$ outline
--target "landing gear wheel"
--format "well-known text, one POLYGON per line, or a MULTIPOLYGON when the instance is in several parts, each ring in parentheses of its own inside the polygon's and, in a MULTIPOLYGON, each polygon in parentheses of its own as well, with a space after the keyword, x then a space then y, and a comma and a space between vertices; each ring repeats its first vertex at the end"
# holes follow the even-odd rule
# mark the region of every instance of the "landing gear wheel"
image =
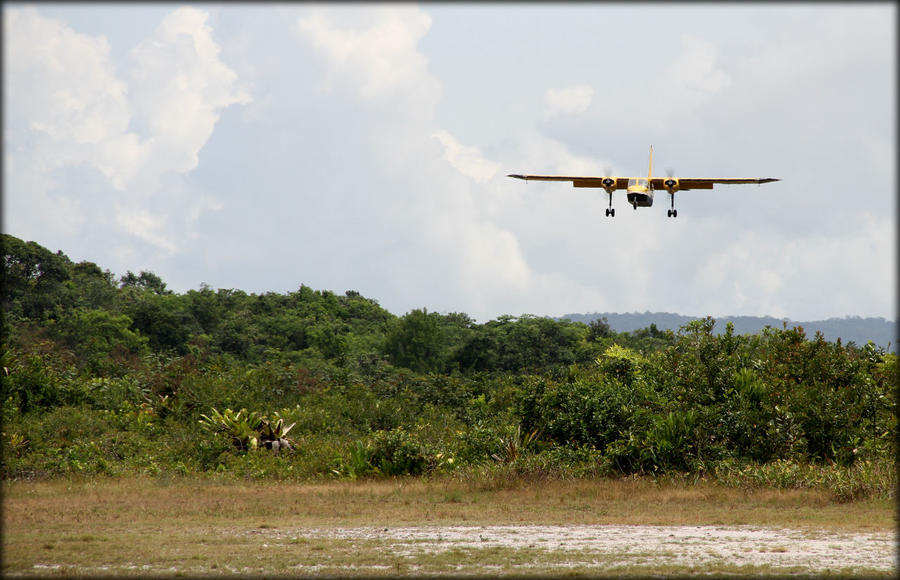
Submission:
POLYGON ((668 209, 670 210, 667 210, 667 217, 671 218, 672 216, 672 209, 668 209))
POLYGON ((605 211, 606 218, 610 216, 610 210, 608 207, 605 211))
POLYGON ((615 217, 615 209, 613 208, 612 207, 609 211, 610 218, 611 217, 615 217))
POLYGON ((672 217, 675 218, 677 217, 677 211, 676 209, 672 209, 672 217))

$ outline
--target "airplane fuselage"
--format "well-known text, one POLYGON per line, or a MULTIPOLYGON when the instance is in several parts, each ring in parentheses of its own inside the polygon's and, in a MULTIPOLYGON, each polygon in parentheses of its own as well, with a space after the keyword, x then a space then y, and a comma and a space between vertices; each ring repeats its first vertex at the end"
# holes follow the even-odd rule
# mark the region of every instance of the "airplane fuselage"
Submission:
POLYGON ((629 180, 627 188, 627 199, 628 203, 635 207, 650 207, 653 203, 653 191, 650 187, 649 183, 649 179, 639 178, 633 178, 629 180))

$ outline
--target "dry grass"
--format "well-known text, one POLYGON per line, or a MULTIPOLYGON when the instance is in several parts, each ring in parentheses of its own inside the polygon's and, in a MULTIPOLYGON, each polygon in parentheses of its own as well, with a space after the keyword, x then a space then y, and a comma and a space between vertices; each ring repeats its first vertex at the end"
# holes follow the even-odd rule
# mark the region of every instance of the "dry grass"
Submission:
MULTIPOLYGON (((264 550, 269 532, 280 529, 441 525, 565 524, 746 525, 838 532, 895 530, 897 521, 894 503, 885 499, 836 504, 825 492, 774 490, 749 492, 704 483, 691 487, 657 484, 651 481, 584 480, 525 483, 492 490, 465 481, 416 479, 327 483, 243 482, 199 478, 178 480, 132 478, 79 481, 4 482, 4 574, 139 574, 274 573, 278 574, 349 573, 347 566, 369 564, 365 574, 415 572, 408 561, 387 556, 375 542, 364 547, 334 540, 302 540, 288 550, 264 550)), ((450 564, 454 554, 430 556, 414 565, 436 572, 460 572, 450 564)), ((525 556, 484 552, 484 569, 525 556)))

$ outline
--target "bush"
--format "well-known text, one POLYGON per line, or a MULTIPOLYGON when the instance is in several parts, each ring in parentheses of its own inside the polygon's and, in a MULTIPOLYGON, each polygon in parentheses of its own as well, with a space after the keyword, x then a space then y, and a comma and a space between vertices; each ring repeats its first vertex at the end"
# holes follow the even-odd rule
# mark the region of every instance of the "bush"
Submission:
POLYGON ((374 475, 389 476, 422 474, 429 462, 422 443, 411 434, 402 428, 397 428, 389 431, 377 431, 367 440, 357 440, 352 443, 343 455, 335 459, 334 473, 352 478, 374 475))
POLYGON ((390 476, 399 475, 413 475, 422 473, 427 463, 422 444, 408 432, 400 427, 389 431, 377 431, 374 435, 371 447, 370 463, 377 468, 382 475, 390 476))
POLYGON ((151 425, 155 420, 139 407, 128 411, 119 412, 78 407, 64 406, 39 415, 35 414, 22 418, 22 422, 15 426, 17 433, 27 441, 27 452, 4 458, 3 478, 18 478, 36 474, 61 475, 77 473, 116 475, 130 469, 142 469, 160 460, 159 454, 164 451, 157 438, 160 433, 151 425))
POLYGON ((11 359, 8 374, 3 381, 3 391, 4 399, 11 397, 22 414, 36 410, 52 408, 64 404, 66 397, 61 383, 68 377, 53 368, 52 362, 37 354, 29 354, 21 358, 15 357, 11 359))
POLYGON ((495 430, 481 425, 477 425, 458 432, 456 455, 459 461, 464 464, 475 464, 491 460, 493 456, 501 454, 503 450, 503 444, 500 434, 495 430))
POLYGON ((623 472, 664 472, 670 470, 680 471, 693 470, 698 466, 697 440, 698 414, 692 410, 685 411, 670 411, 664 415, 660 414, 644 414, 646 421, 641 421, 628 431, 626 436, 608 445, 606 449, 607 458, 616 469, 623 472))
POLYGON ((894 461, 885 459, 877 461, 861 461, 848 468, 836 464, 826 465, 779 459, 767 463, 747 462, 728 459, 716 463, 711 470, 716 479, 726 485, 748 489, 762 488, 797 489, 805 488, 814 489, 824 489, 832 493, 838 501, 849 501, 874 497, 888 499, 896 496, 897 482, 896 465, 894 461))
POLYGON ((546 379, 531 381, 523 387, 517 402, 518 413, 525 431, 540 430, 545 438, 558 444, 589 445, 601 450, 622 436, 632 425, 639 410, 652 408, 658 405, 657 397, 639 381, 629 384, 608 376, 602 375, 595 379, 579 379, 571 383, 559 383, 546 379))

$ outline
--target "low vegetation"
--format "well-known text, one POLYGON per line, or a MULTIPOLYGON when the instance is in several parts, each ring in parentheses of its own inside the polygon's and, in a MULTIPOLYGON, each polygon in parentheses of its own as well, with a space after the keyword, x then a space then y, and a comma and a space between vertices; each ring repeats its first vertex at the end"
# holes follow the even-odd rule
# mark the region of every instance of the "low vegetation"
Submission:
POLYGON ((771 328, 753 336, 714 332, 714 319, 690 321, 676 333, 651 328, 616 334, 602 319, 588 324, 522 315, 477 323, 463 313, 440 314, 421 309, 397 317, 352 290, 342 296, 301 286, 296 292, 255 294, 206 287, 176 295, 152 271, 118 277, 90 262, 73 263, 64 255, 4 234, 2 476, 5 481, 104 476, 207 477, 318 482, 413 476, 473 481, 502 488, 520 482, 635 477, 660 481, 705 482, 748 490, 763 488, 815 490, 839 501, 893 497, 896 489, 897 356, 874 345, 830 343, 821 336, 807 337, 802 328, 771 328))

